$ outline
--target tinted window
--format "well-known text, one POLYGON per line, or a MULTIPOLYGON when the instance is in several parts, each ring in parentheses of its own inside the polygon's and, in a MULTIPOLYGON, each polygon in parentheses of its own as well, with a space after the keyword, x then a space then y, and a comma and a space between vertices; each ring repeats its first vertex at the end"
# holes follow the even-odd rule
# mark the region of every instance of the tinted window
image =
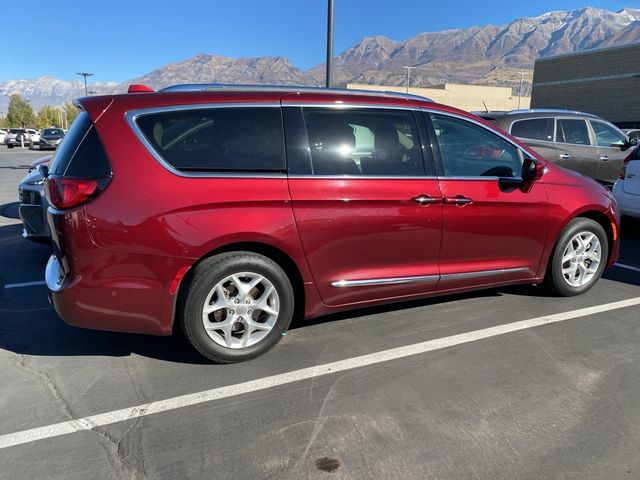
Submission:
POLYGON ((424 175, 424 167, 416 122, 413 112, 387 109, 361 109, 345 110, 329 108, 304 108, 304 117, 311 155, 312 173, 316 175, 408 176, 424 175))
POLYGON ((605 123, 597 121, 590 121, 596 137, 596 145, 606 147, 619 146, 627 142, 626 136, 615 128, 605 123))
POLYGON ((536 119, 520 120, 513 123, 511 127, 511 134, 516 137, 527 139, 547 141, 553 141, 553 133, 554 123, 552 118, 540 118, 536 119))
POLYGON ((67 134, 56 150, 51 163, 50 170, 51 174, 60 175, 64 174, 76 150, 84 137, 93 124, 86 112, 81 112, 71 125, 67 134))
POLYGON ((517 147, 482 126, 460 118, 435 114, 431 114, 432 121, 442 159, 444 170, 446 176, 482 176, 505 177, 519 177, 521 173, 521 162, 517 147))
POLYGON ((59 146, 53 158, 50 170, 51 174, 83 178, 105 178, 111 175, 110 166, 104 149, 97 132, 86 112, 82 112, 73 122, 69 131, 59 146))
POLYGON ((53 136, 54 135, 63 135, 64 133, 62 129, 45 129, 42 134, 46 136, 49 135, 53 136))
POLYGON ((557 123, 556 142, 581 145, 589 145, 591 144, 585 120, 571 119, 558 119, 557 123))
POLYGON ((141 116, 136 121, 143 134, 158 154, 173 167, 182 171, 285 171, 284 143, 281 113, 279 108, 212 108, 162 112, 141 116))

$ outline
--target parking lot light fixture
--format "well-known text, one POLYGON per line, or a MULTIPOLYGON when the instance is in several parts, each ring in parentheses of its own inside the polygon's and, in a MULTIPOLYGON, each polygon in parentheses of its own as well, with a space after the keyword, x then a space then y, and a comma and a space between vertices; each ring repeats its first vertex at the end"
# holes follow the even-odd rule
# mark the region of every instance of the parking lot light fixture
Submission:
POLYGON ((417 68, 418 67, 410 66, 403 66, 402 68, 406 69, 407 70, 406 81, 406 93, 410 92, 409 91, 410 81, 410 70, 417 68))
POLYGON ((95 75, 93 73, 85 72, 77 72, 76 74, 84 77, 84 84, 85 92, 85 96, 88 96, 87 79, 87 77, 95 75))

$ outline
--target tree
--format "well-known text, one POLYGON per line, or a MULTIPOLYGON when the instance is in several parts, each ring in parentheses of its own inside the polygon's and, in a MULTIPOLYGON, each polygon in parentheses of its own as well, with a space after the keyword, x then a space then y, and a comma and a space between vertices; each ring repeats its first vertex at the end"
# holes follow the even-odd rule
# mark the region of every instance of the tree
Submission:
POLYGON ((12 127, 20 127, 24 128, 35 124, 35 116, 31 107, 28 102, 23 99, 17 94, 15 94, 10 97, 7 116, 7 123, 12 127))
POLYGON ((41 129, 52 126, 62 127, 61 120, 60 111, 51 106, 47 105, 42 108, 38 113, 36 122, 37 128, 41 129))
POLYGON ((80 111, 76 106, 71 103, 65 103, 63 107, 64 116, 65 116, 67 124, 65 127, 68 128, 78 115, 80 111))

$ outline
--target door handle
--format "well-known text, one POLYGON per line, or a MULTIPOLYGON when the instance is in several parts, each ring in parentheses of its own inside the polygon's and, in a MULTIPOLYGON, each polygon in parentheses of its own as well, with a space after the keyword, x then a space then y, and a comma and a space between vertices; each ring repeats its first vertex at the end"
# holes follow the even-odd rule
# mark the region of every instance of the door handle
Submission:
POLYGON ((443 198, 443 202, 444 204, 465 205, 473 202, 473 200, 469 198, 460 195, 453 197, 445 197, 443 198))
POLYGON ((562 153, 560 154, 559 155, 560 159, 566 160, 571 159, 571 155, 567 153, 562 153))
POLYGON ((609 157, 605 155, 601 156, 600 155, 600 160, 603 161, 609 161, 609 157))
POLYGON ((438 197, 432 197, 428 195, 425 194, 421 194, 413 198, 410 200, 421 205, 428 205, 432 204, 441 203, 442 202, 442 198, 438 197))

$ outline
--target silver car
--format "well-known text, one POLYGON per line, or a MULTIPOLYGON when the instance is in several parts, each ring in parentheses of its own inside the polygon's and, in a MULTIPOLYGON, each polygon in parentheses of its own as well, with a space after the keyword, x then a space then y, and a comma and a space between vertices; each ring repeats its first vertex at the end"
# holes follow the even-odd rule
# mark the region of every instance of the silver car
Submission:
POLYGON ((592 178, 606 185, 611 185, 616 181, 627 153, 625 153, 634 143, 619 129, 609 122, 592 114, 563 110, 530 109, 505 112, 473 112, 479 116, 493 123, 531 147, 548 160, 592 178))

